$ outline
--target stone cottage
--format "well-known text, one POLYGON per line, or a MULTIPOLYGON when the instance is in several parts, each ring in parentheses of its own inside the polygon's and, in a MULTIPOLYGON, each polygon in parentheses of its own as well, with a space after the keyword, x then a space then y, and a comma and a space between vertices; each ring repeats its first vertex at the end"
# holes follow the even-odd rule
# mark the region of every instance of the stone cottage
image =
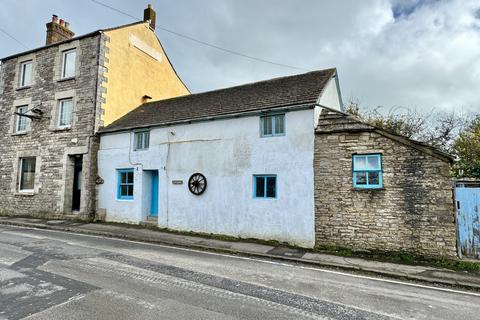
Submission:
POLYGON ((96 169, 98 144, 96 133, 101 126, 107 125, 130 111, 135 106, 150 99, 161 99, 189 94, 188 90, 176 74, 155 34, 155 13, 150 6, 144 11, 145 21, 108 29, 99 30, 76 38, 68 23, 56 16, 47 25, 46 46, 1 59, 0 84, 0 214, 50 216, 55 214, 85 216, 93 213, 95 209, 95 186, 97 175, 96 169))
POLYGON ((452 188, 449 176, 450 156, 430 147, 367 125, 341 111, 342 103, 336 69, 318 71, 144 104, 108 126, 100 130, 99 171, 103 184, 98 185, 98 213, 109 221, 136 223, 145 222, 176 230, 223 234, 240 237, 282 241, 305 247, 347 247, 358 250, 406 251, 429 255, 455 256, 455 227, 452 188))
POLYGON ((315 132, 314 162, 315 174, 315 226, 316 242, 317 246, 350 248, 357 250, 406 252, 431 256, 456 256, 456 244, 455 211, 450 166, 453 161, 451 156, 427 145, 385 131, 359 121, 350 115, 324 108, 321 114, 315 132))

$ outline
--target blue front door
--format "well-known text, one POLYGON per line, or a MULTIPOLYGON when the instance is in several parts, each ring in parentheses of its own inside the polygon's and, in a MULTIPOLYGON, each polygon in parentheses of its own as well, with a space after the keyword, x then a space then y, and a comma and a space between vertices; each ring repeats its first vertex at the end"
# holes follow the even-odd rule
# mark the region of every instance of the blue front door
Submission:
POLYGON ((158 171, 152 171, 151 182, 152 180, 151 191, 151 204, 150 208, 151 208, 150 216, 155 217, 159 216, 158 215, 158 202, 159 184, 159 180, 158 171))

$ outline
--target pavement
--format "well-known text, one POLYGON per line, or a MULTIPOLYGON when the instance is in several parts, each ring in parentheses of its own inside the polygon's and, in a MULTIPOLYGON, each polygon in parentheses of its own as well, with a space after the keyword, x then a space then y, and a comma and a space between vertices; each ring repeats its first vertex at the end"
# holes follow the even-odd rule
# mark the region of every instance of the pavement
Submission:
POLYGON ((337 268, 345 270, 373 273, 380 276, 418 281, 439 285, 454 286, 474 290, 480 289, 480 274, 475 272, 455 271, 448 269, 425 266, 400 264, 370 260, 353 257, 344 257, 330 254, 313 252, 299 248, 268 245, 245 241, 227 241, 201 237, 171 233, 147 228, 142 228, 121 224, 89 223, 68 220, 48 220, 29 218, 0 217, 0 225, 10 225, 53 230, 108 237, 198 249, 273 259, 279 259, 287 262, 302 263, 322 267, 337 268))
POLYGON ((270 259, 233 255, 209 251, 53 230, 0 224, 0 320, 58 320, 81 320, 94 319, 111 320, 144 319, 148 320, 209 319, 227 320, 246 319, 260 320, 347 319, 477 319, 480 312, 480 293, 362 275, 270 259))

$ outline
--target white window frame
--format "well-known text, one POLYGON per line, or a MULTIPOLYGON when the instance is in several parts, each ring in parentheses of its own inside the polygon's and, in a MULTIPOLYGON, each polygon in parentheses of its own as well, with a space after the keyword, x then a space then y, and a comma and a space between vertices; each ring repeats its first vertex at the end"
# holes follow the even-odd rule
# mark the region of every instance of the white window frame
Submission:
POLYGON ((150 131, 148 130, 141 130, 143 131, 138 131, 134 132, 134 151, 138 151, 147 150, 149 149, 150 139, 150 131), (143 138, 142 139, 142 146, 141 144, 140 148, 138 143, 140 134, 143 138))
POLYGON ((28 156, 30 157, 23 157, 19 158, 19 167, 18 172, 19 170, 18 177, 18 191, 21 192, 29 193, 34 192, 35 188, 35 180, 37 173, 36 171, 37 167, 37 157, 33 156, 28 156), (31 189, 22 189, 23 169, 23 163, 25 159, 35 159, 34 177, 33 180, 33 188, 31 189))
POLYGON ((77 57, 76 55, 77 53, 75 48, 73 49, 66 50, 62 52, 62 56, 61 75, 61 79, 67 79, 72 78, 76 76, 76 61, 77 57), (73 62, 74 63, 73 70, 73 75, 66 75, 66 71, 67 55, 71 53, 75 53, 75 56, 73 62))
POLYGON ((32 85, 33 81, 33 60, 27 60, 20 63, 20 87, 27 87, 32 85), (31 71, 30 78, 28 83, 26 83, 25 74, 25 67, 28 65, 30 65, 31 71))
MULTIPOLYGON (((15 133, 24 133, 28 131, 28 119, 27 117, 23 117, 17 114, 16 113, 15 129, 15 133), (23 130, 19 130, 19 126, 21 121, 24 121, 25 125, 24 129, 23 130)), ((15 112, 17 113, 21 113, 25 114, 28 110, 28 105, 22 105, 20 106, 16 106, 15 108, 15 112), (23 109, 24 107, 25 111, 24 112, 20 112, 21 107, 23 109)))
POLYGON ((63 99, 59 99, 58 102, 58 112, 57 127, 61 129, 71 128, 73 121, 73 111, 74 107, 73 98, 65 98, 63 99), (64 125, 61 124, 62 117, 63 103, 69 101, 71 105, 70 112, 69 123, 64 125))

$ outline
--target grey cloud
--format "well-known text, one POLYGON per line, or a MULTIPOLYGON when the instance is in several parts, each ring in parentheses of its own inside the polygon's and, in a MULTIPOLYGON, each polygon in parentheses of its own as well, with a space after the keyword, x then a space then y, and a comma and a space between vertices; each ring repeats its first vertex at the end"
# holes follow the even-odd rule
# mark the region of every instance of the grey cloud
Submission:
MULTIPOLYGON (((158 14, 158 24, 193 37, 250 55, 312 70, 331 67, 338 67, 345 100, 350 97, 359 99, 366 106, 416 106, 429 110, 433 107, 452 109, 463 107, 480 112, 480 91, 478 85, 480 78, 480 26, 478 1, 372 0, 361 1, 275 0, 160 0, 151 1, 158 14)), ((248 60, 200 45, 159 30, 158 34, 178 72, 193 92, 197 92, 295 73, 300 71, 248 60)), ((75 32, 79 35, 99 28, 129 23, 131 19, 87 1, 27 1, 3 0, 0 12, 0 27, 6 29, 30 47, 43 45, 46 23, 53 12, 70 21, 75 32), (21 20, 15 15, 23 11, 21 20)), ((149 1, 101 0, 141 18, 143 9, 149 1)), ((16 43, 0 35, 0 55, 4 56, 23 50, 16 43)))

